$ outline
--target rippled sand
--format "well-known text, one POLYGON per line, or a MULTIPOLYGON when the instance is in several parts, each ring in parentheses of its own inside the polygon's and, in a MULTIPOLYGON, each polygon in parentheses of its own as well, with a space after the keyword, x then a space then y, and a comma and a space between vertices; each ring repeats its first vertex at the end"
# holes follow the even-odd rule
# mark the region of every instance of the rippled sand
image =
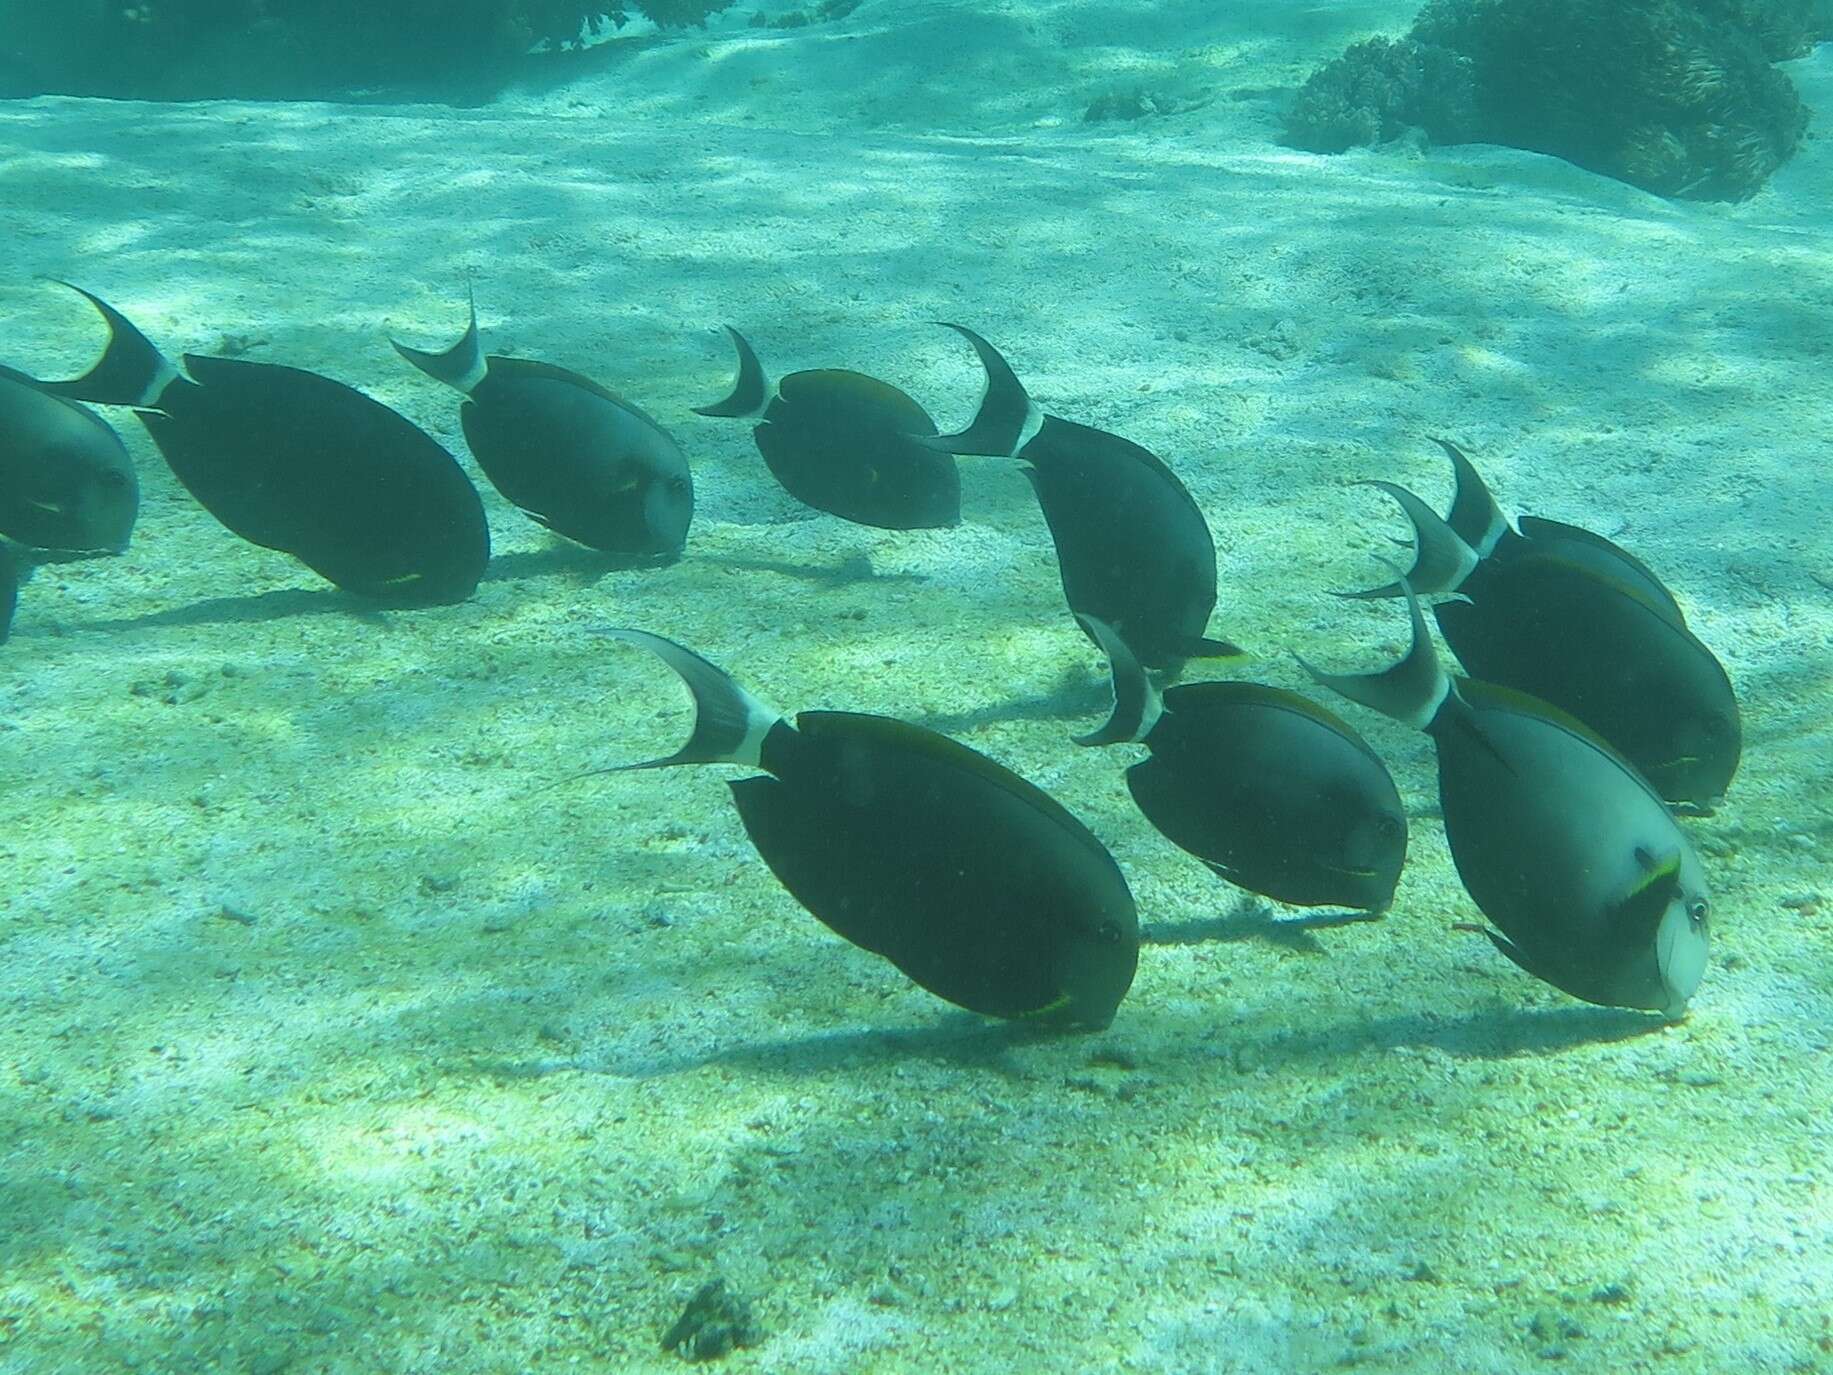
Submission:
MULTIPOLYGON (((671 426, 696 465, 700 511, 682 564, 621 571, 553 540, 486 491, 498 558, 474 600, 438 611, 374 613, 221 529, 178 488, 131 416, 115 416, 141 467, 146 506, 127 557, 39 570, 0 661, 0 1367, 9 1372, 462 1372, 674 1369, 657 1341, 692 1289, 717 1272, 751 1299, 765 1340, 726 1367, 780 1372, 1449 1370, 1807 1371, 1827 1365, 1833 1265, 1833 972, 1829 365, 1833 355, 1833 146, 1823 134, 1746 206, 1669 204, 1543 158, 1484 148, 1312 158, 1274 145, 1281 92, 1352 39, 1405 26, 1412 4, 1150 3, 1124 32, 1091 0, 905 1, 823 27, 609 43, 574 81, 471 110, 38 101, 0 105, 0 360, 52 376, 87 364, 101 331, 81 300, 35 278, 70 277, 111 298, 171 351, 228 351, 330 372, 399 408, 462 454, 454 398, 397 361, 386 339, 455 336, 469 276, 490 346, 583 369, 671 426), (1747 758, 1727 807, 1687 826, 1708 859, 1718 912, 1714 964, 1683 1026, 1574 1004, 1451 927, 1475 915, 1448 866, 1424 738, 1359 714, 1414 813, 1413 859, 1385 923, 1310 933, 1281 928, 1146 827, 1120 783, 1125 754, 1069 747, 1105 706, 1098 662, 1061 607, 1047 535, 1021 477, 1001 462, 964 460, 964 526, 915 536, 860 530, 798 508, 770 482, 743 426, 690 416, 729 380, 722 320, 744 328, 772 370, 850 365, 898 382, 952 428, 979 396, 972 355, 931 320, 962 320, 998 341, 1045 408, 1137 438, 1178 468, 1216 529, 1225 589, 1212 630, 1259 650, 1255 676, 1296 687, 1290 649, 1332 666, 1373 665, 1402 642, 1399 612, 1327 595, 1367 581, 1397 522, 1360 476, 1446 493, 1434 432, 1465 442, 1507 507, 1594 525, 1664 574, 1745 702, 1747 758), (543 785, 670 748, 686 730, 685 700, 661 667, 592 630, 636 623, 693 644, 775 705, 885 711, 945 729, 1045 785, 1112 845, 1155 939, 1109 1033, 1039 1041, 948 1008, 807 917, 754 858, 714 768, 543 785), (1138 92, 1180 113, 1088 124, 1091 101, 1138 92)), ((1833 49, 1792 67, 1823 129, 1833 117, 1833 49)))

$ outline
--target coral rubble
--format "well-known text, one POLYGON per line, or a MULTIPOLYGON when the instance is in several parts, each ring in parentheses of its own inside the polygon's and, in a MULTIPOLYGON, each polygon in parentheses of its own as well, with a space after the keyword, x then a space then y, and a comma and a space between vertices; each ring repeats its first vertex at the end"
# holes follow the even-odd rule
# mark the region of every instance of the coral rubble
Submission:
POLYGON ((1285 138, 1293 146, 1324 153, 1388 141, 1416 128, 1438 144, 1486 142, 1545 152, 1662 195, 1735 201, 1753 195, 1794 150, 1808 119, 1790 78, 1772 65, 1833 34, 1833 19, 1822 0, 1621 0, 1604 6, 1591 0, 1429 0, 1406 37, 1361 42, 1311 75, 1288 114, 1285 138))

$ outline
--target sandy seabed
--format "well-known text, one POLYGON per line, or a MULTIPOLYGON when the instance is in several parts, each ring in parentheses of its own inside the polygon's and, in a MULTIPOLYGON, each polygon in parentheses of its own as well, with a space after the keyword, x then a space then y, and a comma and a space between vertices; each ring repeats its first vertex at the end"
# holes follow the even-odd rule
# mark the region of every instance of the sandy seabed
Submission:
MULTIPOLYGON (((1193 1371, 1833 1370, 1833 933, 1829 398, 1833 393, 1833 144, 1822 134, 1744 206, 1670 204, 1544 158, 1483 148, 1307 157, 1273 143, 1284 93, 1348 41, 1407 24, 1412 4, 1140 3, 1123 27, 1091 0, 907 1, 791 33, 737 30, 605 45, 569 84, 516 91, 484 109, 27 102, 0 105, 0 359, 46 376, 80 370, 101 342, 88 307, 38 278, 69 277, 111 298, 173 353, 227 351, 324 371, 388 401, 462 454, 454 397, 398 363, 388 333, 429 345, 457 334, 469 276, 490 348, 573 366, 628 394, 674 430, 696 466, 699 508, 686 559, 667 569, 608 569, 486 494, 498 556, 474 599, 449 609, 375 613, 221 529, 177 486, 132 418, 115 417, 142 470, 143 516, 127 557, 39 569, 0 665, 0 1370, 13 1373, 672 1370, 657 1340, 693 1288, 716 1273, 752 1300, 763 1341, 726 1359, 731 1371, 1193 1371), (1659 569, 1735 679, 1746 713, 1746 760, 1726 807, 1686 825, 1707 860, 1717 913, 1713 965, 1684 1025, 1575 1004, 1451 927, 1475 916, 1447 861, 1425 739, 1357 713, 1410 803, 1413 857, 1382 924, 1296 931, 1159 839, 1126 799, 1122 752, 1068 746, 1105 705, 1100 663, 1063 611, 1045 526, 1011 465, 964 459, 964 525, 900 536, 806 512, 773 486, 743 426, 692 417, 729 379, 722 320, 745 329, 772 370, 849 365, 898 382, 952 429, 979 395, 972 355, 932 320, 962 320, 997 340, 1045 408, 1137 438, 1177 467, 1216 529, 1224 589, 1212 630, 1256 649, 1255 677, 1298 687, 1289 649, 1335 667, 1374 666, 1402 644, 1399 610, 1329 596, 1373 579, 1395 515, 1353 478, 1390 477, 1442 501, 1449 477, 1427 434, 1462 440, 1506 506, 1603 529, 1659 569), (1108 842, 1131 880, 1150 936, 1133 992, 1108 1033, 1040 1040, 947 1007, 807 917, 757 862, 714 769, 544 784, 671 748, 687 730, 686 701, 660 666, 593 633, 635 623, 693 644, 775 705, 883 711, 947 730, 1051 790, 1108 842), (1082 121, 1091 100, 1137 90, 1180 112, 1110 125, 1082 121)), ((1833 49, 1792 66, 1823 132, 1833 120, 1833 49)))

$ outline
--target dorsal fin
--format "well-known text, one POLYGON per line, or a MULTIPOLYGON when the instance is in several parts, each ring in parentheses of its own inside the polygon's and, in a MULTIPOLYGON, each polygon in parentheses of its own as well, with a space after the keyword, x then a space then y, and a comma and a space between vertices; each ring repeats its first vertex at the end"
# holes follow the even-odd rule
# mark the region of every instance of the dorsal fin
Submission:
POLYGON ((872 742, 914 757, 920 757, 979 780, 980 785, 994 787, 1048 819, 1090 853, 1113 863, 1104 846, 1072 813, 1042 789, 990 757, 939 732, 895 718, 869 714, 818 710, 799 713, 796 720, 797 738, 812 741, 843 736, 872 742))
POLYGON ((623 411, 658 433, 666 435, 666 430, 650 415, 634 402, 596 381, 573 370, 539 360, 487 354, 485 361, 492 376, 502 380, 545 380, 576 388, 623 411))
POLYGON ((993 345, 975 331, 956 323, 935 322, 964 336, 976 350, 986 374, 985 391, 974 418, 965 429, 951 434, 914 437, 917 443, 948 454, 1016 458, 1042 427, 1044 418, 1005 359, 993 345))
POLYGON ((1685 616, 1674 596, 1662 580, 1644 561, 1607 537, 1584 528, 1538 516, 1524 515, 1517 520, 1517 527, 1529 554, 1565 546, 1564 556, 1573 561, 1590 563, 1594 570, 1633 587, 1665 617, 1678 625, 1685 626, 1685 616))
POLYGON ((709 406, 691 408, 699 415, 720 418, 761 418, 769 400, 769 383, 757 355, 743 335, 728 323, 725 328, 737 352, 738 369, 732 390, 726 398, 709 406))

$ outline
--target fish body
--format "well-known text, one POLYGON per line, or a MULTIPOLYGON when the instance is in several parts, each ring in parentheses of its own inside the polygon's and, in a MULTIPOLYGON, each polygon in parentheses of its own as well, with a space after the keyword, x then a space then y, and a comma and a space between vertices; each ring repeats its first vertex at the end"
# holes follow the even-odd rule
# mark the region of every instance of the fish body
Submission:
POLYGON ((1203 636, 1217 600, 1216 554, 1208 525, 1186 489, 1165 464, 1145 448, 1119 436, 1047 415, 1037 434, 1018 453, 1053 538, 1065 600, 1074 613, 1108 622, 1126 639, 1146 666, 1175 676, 1189 657, 1208 653, 1203 636))
POLYGON ((1706 959, 1706 887, 1699 859, 1657 795, 1590 731, 1522 694, 1466 680, 1432 726, 1446 834, 1458 873, 1472 899, 1507 940, 1497 946, 1524 968, 1587 1002, 1683 1015, 1706 959))
POLYGON ((1206 864, 1217 876, 1249 891, 1297 906, 1337 906, 1379 914, 1390 906, 1408 848, 1405 813, 1390 773, 1369 746, 1347 723, 1299 694, 1251 682, 1180 683, 1159 693, 1125 643, 1108 627, 1095 621, 1086 627, 1108 654, 1115 680, 1115 714, 1109 725, 1080 741, 1091 745, 1136 740, 1151 756, 1126 770, 1127 786, 1141 813, 1168 839, 1206 864))
POLYGON ((1130 986, 1137 963, 1138 925, 1133 899, 1117 865, 1095 836, 1048 795, 992 760, 944 736, 891 718, 843 712, 802 712, 792 722, 764 707, 692 651, 641 631, 615 631, 615 636, 653 651, 681 675, 696 700, 696 730, 682 751, 635 768, 721 762, 752 764, 763 772, 731 783, 732 797, 748 834, 770 870, 802 905, 838 935, 883 957, 936 996, 984 1015, 1094 1030, 1108 1025, 1130 986))
POLYGON ((1498 949, 1526 971, 1587 1002, 1662 1012, 1679 1020, 1702 978, 1708 955, 1709 903, 1699 858, 1662 801, 1640 774, 1588 727, 1551 705, 1510 689, 1446 676, 1437 662, 1418 602, 1402 578, 1412 621, 1412 649, 1386 672, 1358 675, 1311 674, 1316 680, 1351 699, 1423 729, 1435 742, 1446 836, 1464 888, 1493 926, 1484 932, 1498 949))
POLYGON ((1143 446, 1111 433, 1044 413, 1035 406, 1003 357, 985 338, 960 325, 949 325, 972 343, 987 373, 987 387, 975 419, 965 430, 923 441, 942 452, 1013 458, 1024 465, 1055 544, 1064 596, 1072 614, 1111 625, 1147 668, 1175 676, 1192 657, 1227 658, 1242 653, 1235 645, 1207 639, 1205 632, 1217 600, 1216 550, 1207 522, 1186 488, 1166 464, 1143 446))
POLYGON ((24 373, 0 366, 0 534, 30 548, 60 551, 125 551, 138 512, 139 492, 135 469, 117 433, 100 417, 77 402, 49 393, 24 373))
POLYGON ((741 362, 732 393, 723 401, 696 410, 704 416, 754 418, 753 437, 767 466, 786 491, 804 504, 858 524, 894 530, 949 528, 960 522, 959 476, 954 460, 923 445, 919 439, 936 434, 934 422, 920 405, 895 386, 865 374, 843 369, 806 370, 789 374, 771 388, 747 340, 728 325, 741 362))
POLYGON ((1217 682, 1176 685, 1165 692, 1166 713, 1145 743, 1152 757, 1128 769, 1127 784, 1138 807, 1169 840, 1202 859, 1221 878, 1253 892, 1296 906, 1337 906, 1378 913, 1389 907, 1406 857, 1406 816, 1389 772, 1360 736, 1339 719, 1294 693, 1254 683, 1217 682))
POLYGON ((393 345, 407 361, 467 396, 459 414, 469 449, 492 484, 507 499, 544 527, 590 548, 629 558, 674 558, 683 549, 695 507, 692 477, 686 458, 672 436, 640 408, 575 371, 535 361, 482 353, 474 307, 466 332, 456 345, 441 354, 393 345))
POLYGON ((1433 608, 1439 627, 1465 670, 1475 678, 1509 686, 1562 708, 1612 744, 1668 800, 1710 805, 1724 796, 1741 758, 1740 714, 1730 681, 1719 661, 1664 604, 1650 599, 1642 587, 1615 581, 1594 565, 1570 560, 1568 547, 1555 552, 1522 554, 1487 562, 1464 585, 1465 600, 1446 600, 1433 608))
MULTIPOLYGON (((1692 633, 1671 593, 1641 561, 1600 535, 1556 522, 1524 517, 1518 534, 1498 512, 1485 524, 1471 518, 1469 507, 1494 505, 1462 452, 1441 440, 1458 467, 1458 496, 1449 519, 1443 521, 1416 494, 1390 483, 1372 483, 1398 501, 1414 529, 1415 561, 1407 580, 1421 593, 1457 595, 1433 609, 1448 644, 1471 676, 1526 692, 1583 721, 1648 778, 1665 800, 1709 808, 1725 795, 1741 759, 1741 714, 1730 679, 1718 658, 1692 633)), ((1396 583, 1357 596, 1397 596, 1396 583)))
POLYGON ((877 716, 805 711, 767 739, 762 761, 769 774, 735 781, 731 792, 747 832, 773 873, 803 906, 848 941, 887 958, 917 984, 959 1006, 1001 1018, 1040 1018, 1093 1027, 1106 1026, 1133 978, 1137 926, 1131 898, 1118 867, 1091 834, 1045 795, 971 750, 923 729, 877 716))
POLYGON ((184 355, 187 381, 173 382, 139 417, 182 485, 226 527, 250 542, 290 554, 329 582, 360 596, 399 605, 460 601, 474 591, 489 557, 488 531, 475 489, 446 451, 411 422, 359 392, 318 374, 279 365, 184 355))
POLYGON ((1671 591, 1643 561, 1608 538, 1585 529, 1540 517, 1523 515, 1516 518, 1517 534, 1512 532, 1502 539, 1484 562, 1499 567, 1521 557, 1554 556, 1606 580, 1622 584, 1680 626, 1686 626, 1685 615, 1671 591))
POLYGON ((63 395, 105 404, 132 405, 178 480, 229 530, 257 545, 285 552, 345 591, 388 604, 418 605, 458 601, 472 594, 489 559, 489 536, 481 501, 462 469, 437 442, 398 413, 348 386, 309 371, 243 360, 185 355, 182 375, 121 313, 84 291, 111 326, 109 346, 92 372, 70 382, 45 384, 63 395))

